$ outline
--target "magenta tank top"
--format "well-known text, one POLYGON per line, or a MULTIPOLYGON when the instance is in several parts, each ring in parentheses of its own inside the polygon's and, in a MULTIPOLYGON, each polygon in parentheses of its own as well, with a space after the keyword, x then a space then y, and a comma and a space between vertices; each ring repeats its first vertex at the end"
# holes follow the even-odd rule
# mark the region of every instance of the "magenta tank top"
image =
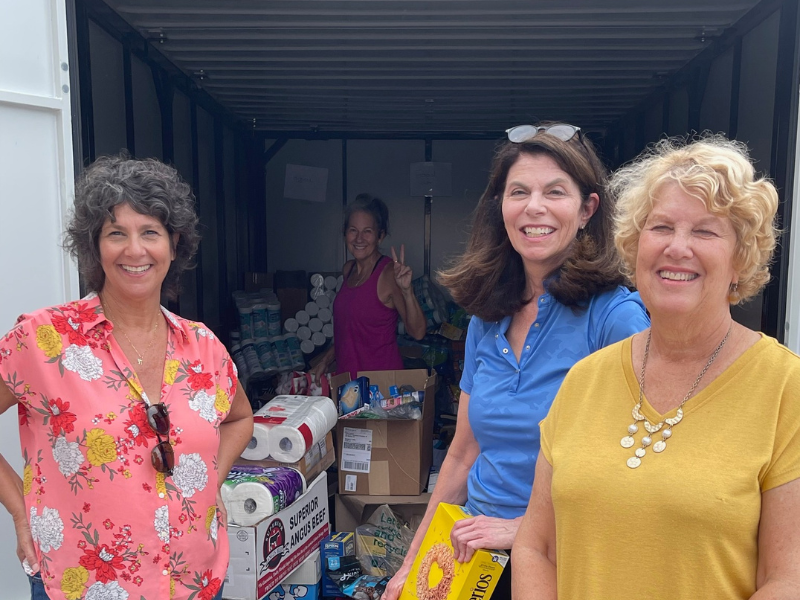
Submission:
POLYGON ((398 370, 403 368, 403 364, 396 341, 398 312, 387 307, 379 299, 377 289, 378 281, 382 272, 391 262, 391 258, 383 255, 365 283, 357 287, 349 287, 346 279, 335 298, 333 306, 334 341, 338 373, 350 372, 351 378, 355 379, 358 371, 373 370, 398 370))

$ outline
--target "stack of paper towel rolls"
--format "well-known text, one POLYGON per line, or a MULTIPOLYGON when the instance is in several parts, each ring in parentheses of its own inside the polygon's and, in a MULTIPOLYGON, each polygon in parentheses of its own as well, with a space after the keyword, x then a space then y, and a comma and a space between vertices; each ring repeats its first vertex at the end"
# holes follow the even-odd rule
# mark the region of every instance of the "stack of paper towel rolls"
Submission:
POLYGON ((243 458, 250 460, 262 460, 270 457, 278 462, 295 463, 302 459, 312 446, 323 439, 329 430, 335 427, 338 415, 334 402, 330 398, 318 396, 277 396, 254 414, 254 432, 250 443, 242 454, 243 458))
POLYGON ((284 331, 288 333, 295 333, 299 339, 302 352, 306 354, 311 354, 321 347, 328 343, 333 336, 332 309, 334 298, 343 283, 343 277, 324 276, 318 272, 310 277, 311 289, 310 295, 311 299, 302 310, 298 311, 295 316, 287 319, 284 324, 284 331))
POLYGON ((306 480, 300 472, 290 467, 266 467, 234 465, 221 489, 222 498, 228 514, 228 522, 242 526, 253 525, 290 505, 306 491, 306 480))

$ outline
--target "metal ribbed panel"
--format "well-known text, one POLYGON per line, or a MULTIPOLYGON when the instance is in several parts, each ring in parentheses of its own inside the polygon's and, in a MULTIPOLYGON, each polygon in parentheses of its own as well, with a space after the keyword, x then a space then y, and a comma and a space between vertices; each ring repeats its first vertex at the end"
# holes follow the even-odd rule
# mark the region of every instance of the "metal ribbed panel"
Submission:
POLYGON ((265 130, 486 132, 502 130, 510 124, 550 119, 577 123, 588 129, 602 130, 646 97, 757 4, 756 0, 669 0, 323 0, 105 0, 108 5, 157 46, 159 50, 235 114, 265 130))

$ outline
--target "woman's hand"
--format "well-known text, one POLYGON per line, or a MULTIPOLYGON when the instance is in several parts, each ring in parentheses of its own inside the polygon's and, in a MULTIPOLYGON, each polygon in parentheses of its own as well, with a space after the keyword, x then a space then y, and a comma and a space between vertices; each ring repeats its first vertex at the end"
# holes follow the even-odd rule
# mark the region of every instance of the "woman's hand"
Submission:
POLYGON ((17 545, 16 552, 20 562, 27 561, 31 571, 29 575, 37 573, 40 569, 37 558, 34 544, 29 524, 24 514, 21 518, 15 518, 14 521, 17 539, 17 545))
POLYGON ((453 546, 455 559, 461 563, 469 562, 477 549, 510 549, 514 542, 522 518, 506 519, 483 516, 472 517, 455 522, 451 534, 451 541, 453 546))
POLYGON ((406 292, 411 288, 412 280, 412 269, 404 263, 404 244, 401 244, 399 261, 397 255, 393 246, 392 246, 391 251, 394 262, 394 276, 397 284, 401 291, 406 292))
POLYGON ((411 569, 413 562, 404 561, 402 566, 387 584, 381 600, 397 600, 399 597, 402 591, 411 569))

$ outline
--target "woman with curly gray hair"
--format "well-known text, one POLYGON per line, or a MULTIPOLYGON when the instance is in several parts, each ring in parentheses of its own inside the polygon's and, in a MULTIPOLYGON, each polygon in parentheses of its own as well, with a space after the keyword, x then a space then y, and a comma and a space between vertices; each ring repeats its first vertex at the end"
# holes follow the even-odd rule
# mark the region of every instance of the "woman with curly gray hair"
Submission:
POLYGON ((797 599, 800 592, 800 359, 777 341, 732 321, 730 306, 754 297, 769 279, 768 267, 776 242, 775 216, 779 199, 773 183, 756 176, 744 145, 716 135, 694 141, 664 140, 612 176, 611 187, 618 197, 615 241, 631 283, 636 285, 651 316, 651 327, 576 364, 568 374, 547 417, 541 423, 542 444, 531 499, 513 550, 512 563, 525 577, 514 582, 515 599, 569 598, 634 600, 657 594, 676 600, 711 599, 797 599))
POLYGON ((133 160, 126 156, 102 157, 86 169, 76 185, 76 197, 65 245, 77 260, 85 284, 93 292, 84 299, 22 315, 13 329, 0 340, 0 413, 17 405, 24 469, 21 479, 0 455, 0 500, 14 518, 20 558, 31 580, 32 598, 58 600, 82 598, 220 598, 228 559, 225 511, 219 491, 230 468, 252 437, 252 413, 226 349, 203 324, 180 318, 159 305, 162 294, 175 298, 181 273, 189 266, 199 244, 193 194, 174 169, 155 160, 133 160))

